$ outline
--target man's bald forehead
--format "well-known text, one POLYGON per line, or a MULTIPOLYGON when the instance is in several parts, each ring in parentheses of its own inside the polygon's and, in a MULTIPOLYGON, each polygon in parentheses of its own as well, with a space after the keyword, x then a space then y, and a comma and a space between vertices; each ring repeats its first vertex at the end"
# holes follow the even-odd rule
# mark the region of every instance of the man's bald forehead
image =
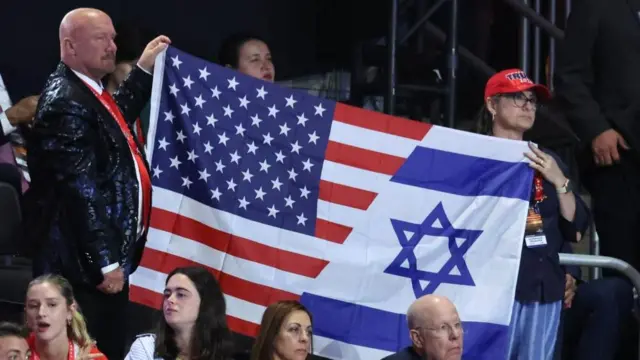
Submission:
POLYGON ((71 11, 66 14, 63 18, 61 22, 59 32, 61 41, 62 38, 72 36, 77 29, 82 27, 93 20, 103 17, 109 18, 107 14, 102 11, 98 9, 90 8, 79 8, 71 11))
POLYGON ((455 308, 455 306, 447 297, 431 294, 430 295, 426 295, 419 298, 412 303, 407 312, 408 324, 410 328, 415 328, 418 323, 422 323, 425 319, 432 316, 437 311, 448 308, 455 308))
POLYGON ((447 298, 439 295, 430 294, 421 297, 414 301, 414 303, 410 307, 410 311, 412 308, 415 310, 426 308, 430 308, 435 306, 452 305, 451 301, 447 298))
POLYGON ((109 16, 101 10, 93 8, 77 8, 67 13, 62 19, 62 23, 69 22, 81 21, 92 17, 109 16))

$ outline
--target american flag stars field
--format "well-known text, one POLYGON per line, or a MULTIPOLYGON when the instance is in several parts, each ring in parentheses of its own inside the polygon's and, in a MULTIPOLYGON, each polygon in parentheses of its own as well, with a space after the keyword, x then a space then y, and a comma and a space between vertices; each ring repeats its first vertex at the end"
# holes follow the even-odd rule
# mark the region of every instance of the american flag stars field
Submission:
POLYGON ((158 126, 157 144, 152 165, 154 184, 185 194, 213 207, 259 222, 312 235, 315 227, 316 206, 323 160, 327 145, 333 112, 318 98, 276 87, 266 90, 263 81, 239 77, 232 73, 225 77, 211 77, 211 70, 206 66, 199 67, 180 54, 175 54, 171 59, 171 65, 177 72, 167 72, 168 96, 158 120, 171 123, 169 127, 158 126))

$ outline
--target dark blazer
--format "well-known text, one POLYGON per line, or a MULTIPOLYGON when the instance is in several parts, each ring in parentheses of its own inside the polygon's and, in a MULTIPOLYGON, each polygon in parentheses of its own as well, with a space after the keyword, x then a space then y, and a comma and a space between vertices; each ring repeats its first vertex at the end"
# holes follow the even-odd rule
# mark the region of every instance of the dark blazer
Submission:
POLYGON ((3 133, 5 132, 0 129, 0 147, 8 142, 9 142, 9 136, 8 136, 3 133))
MULTIPOLYGON (((34 276, 49 272, 62 274, 75 284, 99 285, 103 279, 101 268, 118 261, 125 272, 125 279, 138 267, 147 234, 137 237, 138 215, 138 184, 134 162, 127 142, 118 124, 89 88, 62 62, 49 78, 41 95, 32 128, 27 141, 28 164, 32 182, 26 200, 28 209, 26 222, 27 234, 34 249, 34 276)), ((136 66, 114 96, 127 122, 131 125, 150 97, 152 77, 136 66)))
POLYGON ((412 346, 409 346, 398 352, 388 356, 380 360, 421 360, 421 358, 415 351, 412 346))
POLYGON ((565 39, 559 43, 554 83, 556 96, 567 113, 567 119, 585 146, 590 149, 591 140, 607 129, 613 128, 619 131, 633 149, 640 150, 640 66, 640 0, 583 0, 574 2, 565 31, 565 39))
MULTIPOLYGON (((590 222, 590 214, 586 205, 577 194, 576 199, 576 209, 574 221, 570 222, 563 218, 560 212, 558 195, 553 184, 545 180, 543 184, 544 193, 547 198, 539 204, 539 209, 543 219, 543 230, 546 237, 547 246, 528 248, 523 238, 522 252, 516 290, 515 300, 522 302, 540 302, 549 303, 564 299, 565 279, 565 270, 559 263, 559 254, 563 249, 565 242, 575 242, 577 231, 582 233, 587 229, 590 222)), ((568 170, 556 154, 544 148, 544 151, 554 157, 564 174, 568 177, 568 170)))

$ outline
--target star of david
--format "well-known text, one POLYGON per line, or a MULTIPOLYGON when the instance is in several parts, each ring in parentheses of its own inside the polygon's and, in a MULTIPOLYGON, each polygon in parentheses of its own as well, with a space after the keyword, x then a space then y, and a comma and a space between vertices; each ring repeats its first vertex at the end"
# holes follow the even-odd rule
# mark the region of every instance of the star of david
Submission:
POLYGON ((420 225, 394 219, 390 219, 399 242, 402 247, 401 251, 384 272, 390 274, 405 277, 411 280, 414 293, 417 298, 427 294, 432 294, 441 284, 446 283, 471 286, 476 286, 464 259, 465 254, 481 234, 482 230, 455 229, 451 224, 445 213, 443 205, 439 203, 420 225), (431 272, 417 269, 417 259, 414 250, 424 236, 439 237, 447 237, 450 257, 438 272, 431 272), (454 268, 458 269, 459 274, 451 274, 454 268), (423 288, 421 281, 428 281, 427 285, 423 288), (457 239, 462 239, 462 243, 458 245, 457 239), (401 266, 406 262, 408 266, 401 266))

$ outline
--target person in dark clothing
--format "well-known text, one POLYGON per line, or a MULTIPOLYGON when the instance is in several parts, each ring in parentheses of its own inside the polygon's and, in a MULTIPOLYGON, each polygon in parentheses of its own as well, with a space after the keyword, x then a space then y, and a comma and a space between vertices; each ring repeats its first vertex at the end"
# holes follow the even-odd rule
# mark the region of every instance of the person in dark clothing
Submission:
POLYGON ((83 8, 70 11, 62 20, 59 33, 61 54, 61 62, 45 84, 27 142, 28 164, 32 182, 25 204, 27 237, 35 250, 33 257, 34 276, 51 273, 65 276, 73 286, 76 300, 86 316, 89 331, 109 359, 124 359, 126 312, 128 301, 128 277, 137 269, 145 245, 151 211, 151 186, 149 170, 142 147, 133 136, 131 126, 150 97, 152 81, 151 73, 157 54, 167 48, 170 39, 161 36, 151 41, 144 50, 136 67, 113 96, 104 90, 100 80, 115 69, 115 32, 110 17, 100 10, 83 8))
POLYGON ((460 360, 462 356, 464 333, 462 323, 455 305, 447 298, 439 295, 429 294, 421 297, 412 303, 407 312, 407 323, 412 345, 396 353, 386 356, 383 360, 460 360))
POLYGON ((421 360, 422 358, 420 354, 418 354, 413 346, 410 346, 405 348, 400 351, 382 359, 383 360, 421 360))
MULTIPOLYGON (((640 38, 640 0, 583 0, 574 4, 567 23, 564 40, 559 43, 555 82, 556 95, 561 106, 566 112, 568 122, 581 141, 579 156, 583 183, 592 196, 593 212, 596 228, 601 241, 601 254, 621 259, 640 269, 640 243, 637 238, 640 230, 640 145, 640 48, 637 44, 640 38)), ((605 270, 605 275, 615 274, 605 270)))
POLYGON ((4 110, 0 105, 0 181, 7 183, 16 189, 17 194, 22 194, 22 176, 19 169, 15 163, 15 158, 10 143, 10 134, 19 126, 30 124, 34 116, 39 96, 36 95, 23 98, 14 105, 4 110))
MULTIPOLYGON (((629 321, 634 321, 632 316, 633 300, 633 293, 631 284, 627 281, 618 277, 608 277, 585 282, 581 280, 581 271, 579 266, 566 266, 565 307, 562 316, 556 351, 555 359, 606 360, 620 359, 615 354, 622 355, 624 359, 637 359, 637 355, 624 354, 620 352, 624 329, 629 321)), ((572 253, 571 245, 566 242, 562 249, 562 253, 572 253)))
MULTIPOLYGON (((509 328, 508 359, 524 359, 539 360, 552 358, 562 306, 565 283, 564 270, 559 263, 559 253, 564 242, 576 242, 588 226, 588 210, 585 204, 573 191, 572 181, 568 177, 568 170, 555 153, 542 149, 530 143, 531 152, 524 154, 530 161, 530 166, 535 170, 529 209, 524 237, 514 303, 509 328)), ((538 102, 548 100, 550 96, 549 90, 543 86, 532 82, 524 72, 518 69, 506 69, 492 76, 486 84, 485 93, 485 108, 478 129, 484 133, 505 139, 522 140, 524 133, 533 126, 538 102)))
POLYGON ((0 106, 0 146, 3 145, 9 141, 9 134, 15 130, 17 126, 30 124, 35 114, 37 103, 39 99, 39 95, 34 95, 22 99, 14 105, 5 109, 0 106))

